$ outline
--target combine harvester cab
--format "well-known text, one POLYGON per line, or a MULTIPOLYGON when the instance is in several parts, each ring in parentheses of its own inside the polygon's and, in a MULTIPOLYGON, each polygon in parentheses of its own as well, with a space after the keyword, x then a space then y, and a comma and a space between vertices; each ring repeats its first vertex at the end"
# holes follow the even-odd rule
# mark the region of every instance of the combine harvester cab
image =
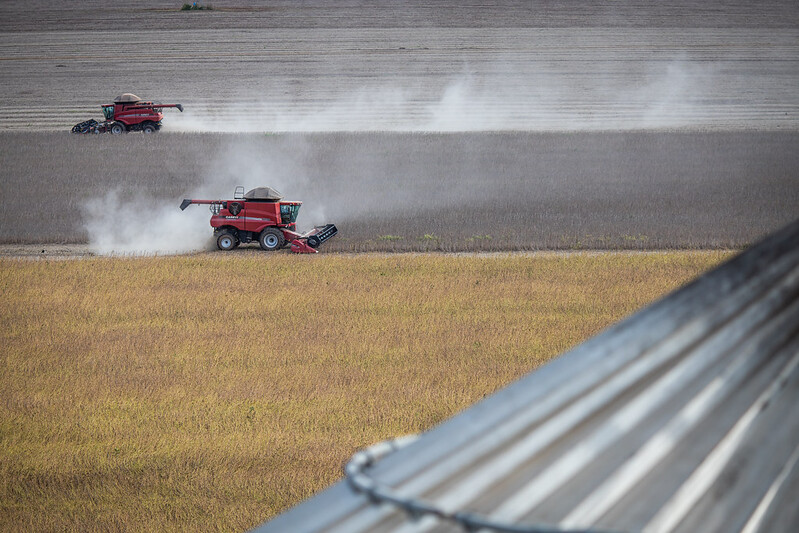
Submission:
POLYGON ((316 227, 306 233, 297 233, 296 228, 296 221, 302 202, 296 201, 283 201, 283 195, 269 187, 261 187, 248 191, 245 195, 243 187, 237 187, 233 200, 206 200, 184 199, 180 206, 181 210, 193 204, 202 204, 209 205, 212 214, 210 224, 214 229, 214 235, 218 249, 225 251, 232 250, 242 243, 258 241, 263 250, 272 251, 289 246, 293 253, 316 253, 319 246, 337 234, 337 226, 330 224, 316 227))
POLYGON ((140 131, 146 134, 154 133, 162 127, 161 122, 164 116, 162 112, 162 108, 176 108, 182 112, 184 107, 180 104, 159 104, 141 100, 137 95, 126 93, 116 97, 113 104, 101 105, 104 117, 104 122, 98 122, 92 119, 75 125, 72 129, 72 133, 105 133, 120 134, 132 131, 140 131))

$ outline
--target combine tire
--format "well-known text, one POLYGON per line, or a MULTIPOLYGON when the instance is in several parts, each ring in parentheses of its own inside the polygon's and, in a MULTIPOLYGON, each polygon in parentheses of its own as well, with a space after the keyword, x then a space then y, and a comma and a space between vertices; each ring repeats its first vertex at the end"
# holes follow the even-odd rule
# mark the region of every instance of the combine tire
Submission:
POLYGON ((143 134, 151 134, 156 132, 157 130, 154 124, 149 122, 143 124, 141 130, 143 134))
POLYGON ((286 242, 282 232, 276 228, 270 228, 263 229, 259 237, 259 243, 262 249, 268 251, 273 251, 282 248, 286 242))
POLYGON ((110 130, 111 133, 115 135, 126 133, 126 128, 123 124, 119 122, 115 122, 115 123, 111 125, 110 130))
POLYGON ((217 239, 217 245, 220 250, 227 251, 234 249, 237 246, 238 242, 236 238, 232 233, 226 231, 221 233, 220 233, 217 239))

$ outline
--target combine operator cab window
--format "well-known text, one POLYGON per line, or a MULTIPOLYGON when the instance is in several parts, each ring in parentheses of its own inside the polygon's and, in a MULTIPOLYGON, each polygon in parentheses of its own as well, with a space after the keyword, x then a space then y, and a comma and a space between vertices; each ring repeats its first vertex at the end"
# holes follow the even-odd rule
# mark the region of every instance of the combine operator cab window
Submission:
POLYGON ((280 207, 281 219, 282 224, 291 224, 296 222, 297 217, 300 205, 282 204, 280 207))
POLYGON ((112 106, 103 106, 102 108, 104 116, 106 120, 110 120, 113 118, 114 114, 114 107, 112 106))

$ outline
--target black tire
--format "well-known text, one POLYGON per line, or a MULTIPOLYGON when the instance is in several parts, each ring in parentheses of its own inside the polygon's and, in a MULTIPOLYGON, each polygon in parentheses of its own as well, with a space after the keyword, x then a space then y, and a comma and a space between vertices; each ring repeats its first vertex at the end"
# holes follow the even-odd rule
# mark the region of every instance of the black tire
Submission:
POLYGON ((312 248, 316 249, 320 246, 321 242, 318 236, 314 235, 313 235, 307 238, 307 244, 312 248))
POLYGON ((141 130, 143 134, 150 134, 154 133, 158 130, 152 122, 146 122, 142 125, 141 130))
POLYGON ((270 226, 262 231, 259 237, 259 243, 262 249, 268 251, 272 251, 277 250, 283 247, 285 243, 285 238, 282 232, 278 229, 270 226))
POLYGON ((119 122, 116 122, 111 125, 110 130, 111 134, 117 135, 122 134, 127 132, 125 125, 119 122))
POLYGON ((220 250, 227 251, 234 249, 238 244, 238 240, 235 235, 228 231, 224 231, 219 234, 217 238, 217 246, 220 250))
POLYGON ((227 208, 231 215, 236 216, 241 212, 242 208, 242 207, 241 203, 237 202, 232 202, 228 203, 227 208))

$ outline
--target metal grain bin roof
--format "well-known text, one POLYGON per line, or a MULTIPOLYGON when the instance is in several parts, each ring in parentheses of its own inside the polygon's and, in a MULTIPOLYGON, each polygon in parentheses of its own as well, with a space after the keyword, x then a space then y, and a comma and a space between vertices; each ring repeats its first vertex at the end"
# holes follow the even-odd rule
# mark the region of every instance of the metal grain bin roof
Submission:
POLYGON ((360 451, 348 465, 346 479, 258 528, 259 533, 328 531, 332 532, 559 531, 799 531, 799 308, 799 220, 763 242, 416 439, 401 440, 360 451))

